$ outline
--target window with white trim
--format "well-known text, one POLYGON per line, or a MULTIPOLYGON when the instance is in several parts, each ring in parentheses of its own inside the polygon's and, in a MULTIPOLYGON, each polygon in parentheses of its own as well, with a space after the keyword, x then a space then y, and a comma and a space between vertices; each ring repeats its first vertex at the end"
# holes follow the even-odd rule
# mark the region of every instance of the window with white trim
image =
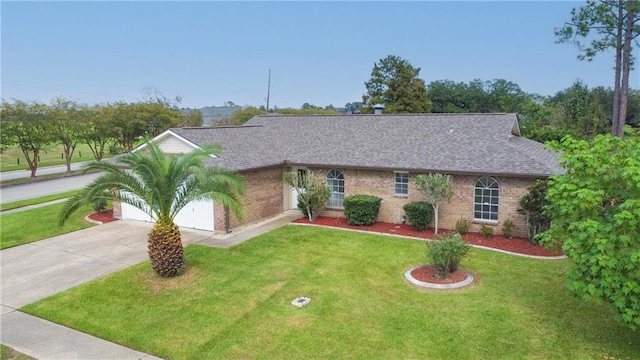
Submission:
POLYGON ((406 172, 394 172, 394 195, 403 196, 408 196, 409 186, 409 174, 406 172))
POLYGON ((499 197, 499 185, 496 179, 489 177, 482 177, 477 179, 475 184, 474 199, 474 220, 487 221, 498 221, 499 197))
POLYGON ((335 169, 331 169, 327 174, 327 185, 332 191, 327 202, 327 207, 342 208, 344 199, 344 175, 342 171, 335 169))

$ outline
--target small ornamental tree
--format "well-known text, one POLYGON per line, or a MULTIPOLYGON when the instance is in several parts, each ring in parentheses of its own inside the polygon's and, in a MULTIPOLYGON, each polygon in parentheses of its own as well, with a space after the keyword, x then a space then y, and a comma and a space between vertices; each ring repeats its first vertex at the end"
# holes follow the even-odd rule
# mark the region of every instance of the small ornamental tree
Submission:
POLYGON ((438 234, 438 215, 439 203, 443 200, 449 201, 454 194, 453 187, 452 178, 451 176, 437 173, 431 173, 426 175, 422 174, 415 177, 415 183, 418 190, 426 199, 426 201, 432 205, 434 212, 434 224, 435 228, 434 233, 438 234))
POLYGON ((309 220, 311 222, 316 220, 319 212, 322 208, 329 197, 331 193, 331 189, 326 184, 326 180, 321 176, 311 171, 306 172, 305 175, 295 171, 291 171, 284 174, 285 181, 296 190, 298 203, 298 207, 309 220))
POLYGON ((633 329, 640 328, 640 138, 629 136, 623 139, 609 135, 598 135, 590 142, 567 137, 554 147, 563 152, 561 164, 566 170, 565 174, 552 176, 547 194, 550 205, 546 208, 553 221, 549 230, 542 235, 541 243, 553 247, 561 244, 563 251, 574 265, 569 272, 568 290, 580 298, 591 301, 603 301, 609 303, 621 322, 633 329))

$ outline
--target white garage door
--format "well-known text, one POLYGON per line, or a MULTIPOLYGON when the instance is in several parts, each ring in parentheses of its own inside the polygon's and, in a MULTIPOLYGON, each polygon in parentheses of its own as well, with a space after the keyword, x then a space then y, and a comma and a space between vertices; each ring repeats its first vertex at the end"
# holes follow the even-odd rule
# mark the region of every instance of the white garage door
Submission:
MULTIPOLYGON (((214 231, 214 207, 212 201, 199 201, 187 204, 177 215, 174 221, 180 228, 187 228, 211 231, 214 231)), ((122 219, 151 222, 152 221, 151 217, 142 211, 128 204, 122 203, 122 219)))

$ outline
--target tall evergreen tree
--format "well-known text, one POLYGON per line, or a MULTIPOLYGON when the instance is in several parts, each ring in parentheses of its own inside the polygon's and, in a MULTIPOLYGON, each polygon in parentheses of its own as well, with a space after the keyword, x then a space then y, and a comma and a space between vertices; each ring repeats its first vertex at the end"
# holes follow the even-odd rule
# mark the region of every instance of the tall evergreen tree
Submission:
POLYGON ((627 116, 629 85, 629 77, 633 61, 631 44, 640 34, 640 3, 636 0, 588 0, 585 6, 572 9, 570 21, 565 23, 563 27, 555 30, 557 42, 575 44, 580 52, 577 59, 591 61, 598 53, 607 51, 613 48, 615 52, 615 71, 612 126, 612 135, 622 137, 624 133, 623 129, 627 116), (583 41, 590 41, 586 46, 583 41))
POLYGON ((371 74, 371 79, 365 83, 367 93, 363 95, 363 104, 362 111, 366 113, 371 113, 375 104, 384 104, 386 113, 431 113, 431 103, 428 97, 425 82, 418 77, 421 69, 413 67, 410 62, 394 55, 390 55, 374 64, 371 74))

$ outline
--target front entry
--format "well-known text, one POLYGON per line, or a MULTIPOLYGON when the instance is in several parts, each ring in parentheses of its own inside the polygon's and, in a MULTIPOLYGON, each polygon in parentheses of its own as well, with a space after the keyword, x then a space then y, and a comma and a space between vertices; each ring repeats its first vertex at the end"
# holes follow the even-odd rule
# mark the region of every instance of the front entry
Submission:
MULTIPOLYGON (((291 200, 291 209, 297 209, 298 205, 298 193, 295 188, 292 187, 291 200)), ((308 172, 306 168, 295 168, 295 167, 291 170, 297 173, 299 178, 302 179, 306 180, 307 174, 308 172)))

